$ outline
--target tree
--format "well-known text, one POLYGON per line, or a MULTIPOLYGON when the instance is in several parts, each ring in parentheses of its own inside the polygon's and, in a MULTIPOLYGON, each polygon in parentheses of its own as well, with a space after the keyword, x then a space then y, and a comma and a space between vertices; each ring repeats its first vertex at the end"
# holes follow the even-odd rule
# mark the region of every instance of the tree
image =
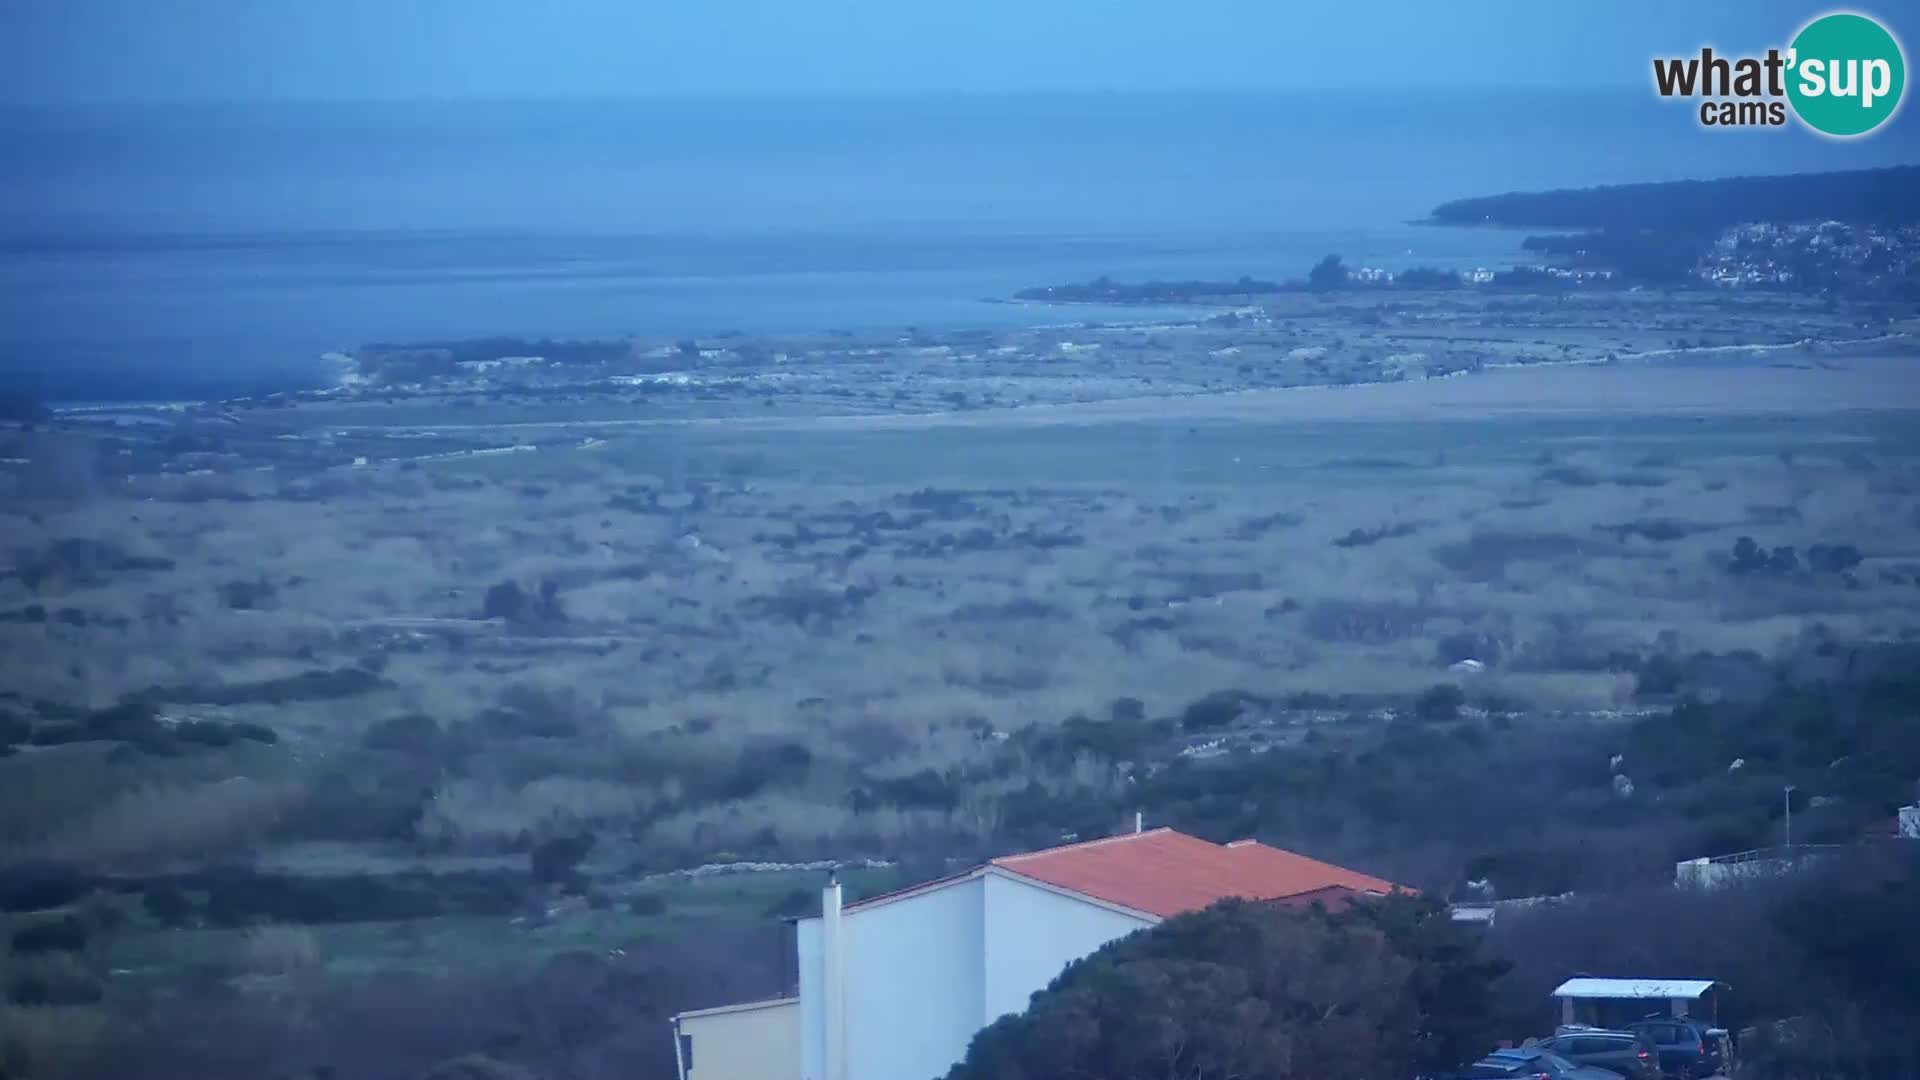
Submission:
POLYGON ((1414 1048, 1415 1072, 1425 1074, 1448 1072, 1484 1053, 1497 1040, 1497 1002, 1493 984, 1510 970, 1507 962, 1482 955, 1479 936, 1451 920, 1448 910, 1437 902, 1403 894, 1349 908, 1348 917, 1378 927, 1400 954, 1413 962, 1411 986, 1422 1020, 1414 1048))
POLYGON ((0 422, 16 423, 29 430, 50 414, 32 395, 19 391, 0 391, 0 422))
POLYGON ((1775 924, 1788 946, 1794 979, 1803 990, 1798 1017, 1767 1028, 1756 1055, 1756 1072, 1763 1076, 1820 1075, 1857 1080, 1920 1076, 1920 1045, 1912 1038, 1912 1019, 1920 1013, 1920 890, 1920 859, 1907 852, 1889 851, 1880 866, 1855 864, 1823 893, 1811 890, 1785 903, 1774 913, 1775 924))
POLYGON ((1461 278, 1457 271, 1422 266, 1410 268, 1400 273, 1395 280, 1395 284, 1408 288, 1432 288, 1436 289, 1455 288, 1461 286, 1461 278))
POLYGON ((579 864, 591 850, 596 839, 590 832, 552 838, 537 845, 529 853, 530 870, 533 880, 542 884, 572 884, 577 877, 579 864))
POLYGON ((482 609, 482 618, 500 618, 510 620, 518 618, 528 605, 528 599, 517 582, 504 581, 489 588, 484 598, 482 609))
POLYGON ((1476 961, 1473 943, 1447 921, 1439 904, 1402 897, 1362 904, 1340 913, 1229 900, 1120 940, 1069 966, 1022 1014, 1005 1017, 977 1034, 965 1060, 951 1071, 947 1080, 1035 1080, 1063 1076, 1095 1076, 1110 1080, 1178 1076, 1189 1080, 1406 1075, 1415 1065, 1431 1061, 1454 1065, 1485 1050, 1490 981, 1501 969, 1476 961))
POLYGON ((1766 556, 1764 550, 1749 536, 1741 536, 1737 540, 1733 548, 1729 571, 1736 574, 1754 573, 1766 567, 1766 556))
POLYGON ((481 617, 486 619, 501 618, 512 624, 535 627, 563 623, 566 617, 559 598, 557 583, 550 580, 542 582, 537 597, 528 593, 516 582, 507 580, 490 587, 484 596, 481 617))
POLYGON ((1309 286, 1316 290, 1330 290, 1345 287, 1349 274, 1339 255, 1327 255, 1311 268, 1308 278, 1309 286))
POLYGON ((1457 719, 1461 708, 1465 702, 1465 694, 1459 687, 1451 684, 1435 684, 1420 694, 1415 702, 1415 715, 1424 722, 1449 722, 1457 719))
POLYGON ((1858 548, 1850 544, 1829 545, 1815 544, 1808 549, 1807 560, 1809 568, 1819 573, 1846 573, 1858 565, 1864 557, 1858 548))

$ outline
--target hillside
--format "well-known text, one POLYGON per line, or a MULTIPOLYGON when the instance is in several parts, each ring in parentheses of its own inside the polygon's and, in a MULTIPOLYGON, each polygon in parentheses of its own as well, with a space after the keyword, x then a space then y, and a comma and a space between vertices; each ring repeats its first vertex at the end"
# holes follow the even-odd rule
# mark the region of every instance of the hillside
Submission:
POLYGON ((1920 203, 1911 196, 1920 186, 1920 166, 1899 166, 1871 170, 1646 183, 1534 192, 1515 192, 1450 201, 1435 208, 1431 218, 1437 224, 1580 229, 1650 229, 1700 233, 1750 221, 1782 222, 1835 220, 1863 224, 1898 225, 1920 221, 1920 203))

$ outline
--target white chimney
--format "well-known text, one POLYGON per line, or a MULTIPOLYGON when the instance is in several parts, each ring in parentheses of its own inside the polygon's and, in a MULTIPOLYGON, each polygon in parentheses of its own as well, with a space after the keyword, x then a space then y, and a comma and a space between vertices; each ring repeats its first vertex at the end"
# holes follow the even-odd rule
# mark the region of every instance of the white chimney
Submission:
POLYGON ((842 888, 836 877, 822 892, 822 927, 824 1055, 825 1080, 846 1080, 845 957, 842 911, 842 888))
POLYGON ((1136 810, 1134 826, 1134 832, 1137 834, 1143 832, 1144 820, 1143 812, 1136 810))

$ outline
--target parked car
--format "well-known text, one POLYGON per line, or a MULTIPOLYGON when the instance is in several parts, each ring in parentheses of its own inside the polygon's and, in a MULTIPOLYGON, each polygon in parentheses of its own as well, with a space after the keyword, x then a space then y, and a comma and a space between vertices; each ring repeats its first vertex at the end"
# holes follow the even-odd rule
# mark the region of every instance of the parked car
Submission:
POLYGON ((1555 1035, 1536 1044, 1539 1048, 1578 1064, 1604 1068, 1631 1080, 1658 1080, 1662 1076, 1657 1047, 1648 1036, 1631 1031, 1575 1027, 1562 1027, 1555 1035))
POLYGON ((1556 1054, 1538 1047, 1496 1050, 1460 1073, 1460 1080, 1620 1080, 1620 1075, 1603 1068, 1576 1064, 1556 1054))
POLYGON ((1723 1073, 1732 1061, 1727 1032, 1688 1018, 1652 1017, 1626 1026, 1628 1030, 1645 1036, 1656 1046, 1661 1073, 1667 1076, 1695 1080, 1723 1073))

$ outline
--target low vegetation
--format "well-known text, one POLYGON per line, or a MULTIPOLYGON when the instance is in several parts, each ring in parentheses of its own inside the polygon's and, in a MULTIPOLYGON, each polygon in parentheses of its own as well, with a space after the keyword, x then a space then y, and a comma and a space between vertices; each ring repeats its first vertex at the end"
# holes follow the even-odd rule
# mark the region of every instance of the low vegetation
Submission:
MULTIPOLYGON (((1913 738, 1920 445, 1903 416, 1483 418, 1472 426, 1360 418, 1339 385, 1664 349, 1672 338, 1774 343, 1855 329, 1861 313, 1804 302, 1475 293, 1475 289, 1287 291, 1194 325, 772 343, 733 338, 618 351, 521 342, 371 355, 373 383, 332 397, 237 404, 122 428, 60 418, 3 437, 0 597, 0 905, 6 1068, 37 1077, 335 1074, 403 1079, 521 1068, 543 1077, 667 1074, 666 1013, 782 990, 770 920, 809 911, 827 863, 878 888, 1146 819, 1223 841, 1249 835, 1416 885, 1428 896, 1579 894, 1667 885, 1675 860, 1775 844, 1790 783, 1796 840, 1846 844, 1881 827, 1920 771, 1913 738), (505 386, 475 372, 525 349, 555 353, 505 386), (1194 394, 1277 387, 1326 387, 1278 397, 1194 394), (1086 426, 1039 422, 1081 402, 1086 426)), ((1399 960, 1391 932, 1333 920, 1273 940, 1399 960)), ((1794 347, 1764 375, 1848 361, 1825 347, 1794 347)))
POLYGON ((1449 922, 1443 906, 1403 897, 1335 913, 1228 901, 1121 939, 1070 966, 1020 1014, 1003 1018, 976 1035, 965 1059, 948 1074, 949 1080, 1021 1080, 1068 1076, 1139 1078, 1174 1076, 1213 1080, 1241 1077, 1402 1076, 1452 1067, 1488 1045, 1495 1032, 1491 985, 1504 966, 1480 956, 1473 937, 1449 922))

